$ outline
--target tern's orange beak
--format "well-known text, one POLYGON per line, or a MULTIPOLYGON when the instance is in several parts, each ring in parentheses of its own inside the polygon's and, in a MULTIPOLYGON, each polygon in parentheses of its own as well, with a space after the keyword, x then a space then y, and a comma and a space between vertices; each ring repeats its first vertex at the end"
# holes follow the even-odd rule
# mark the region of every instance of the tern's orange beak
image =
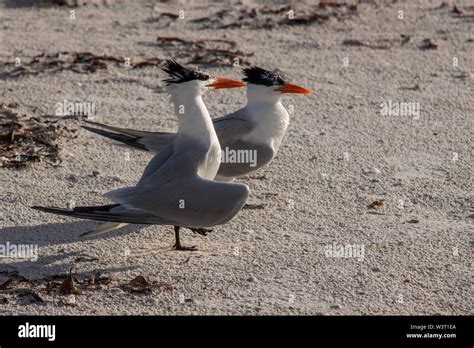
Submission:
POLYGON ((293 84, 287 83, 286 83, 280 87, 275 89, 275 91, 278 91, 282 93, 294 93, 305 94, 309 94, 313 93, 311 91, 307 89, 293 84))
POLYGON ((213 82, 205 86, 207 87, 217 89, 232 88, 245 87, 247 84, 244 82, 227 78, 221 77, 217 77, 213 82))

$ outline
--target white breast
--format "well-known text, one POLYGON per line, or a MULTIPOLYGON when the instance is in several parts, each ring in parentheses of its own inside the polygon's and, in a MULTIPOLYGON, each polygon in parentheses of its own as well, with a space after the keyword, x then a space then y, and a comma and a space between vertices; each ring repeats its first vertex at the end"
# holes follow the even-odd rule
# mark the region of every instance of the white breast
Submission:
POLYGON ((207 154, 203 163, 198 169, 198 175, 206 179, 210 180, 214 180, 219 168, 221 159, 221 149, 218 141, 212 143, 207 154))
POLYGON ((277 152, 287 128, 289 123, 289 114, 280 102, 273 104, 261 105, 258 107, 249 105, 248 114, 256 125, 252 132, 250 132, 246 140, 253 143, 264 143, 269 145, 277 152))

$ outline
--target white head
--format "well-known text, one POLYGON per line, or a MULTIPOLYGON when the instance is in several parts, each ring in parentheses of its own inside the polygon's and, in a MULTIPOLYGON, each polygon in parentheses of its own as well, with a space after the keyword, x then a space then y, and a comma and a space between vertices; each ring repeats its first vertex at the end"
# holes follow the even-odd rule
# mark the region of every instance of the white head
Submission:
POLYGON ((163 71, 168 74, 169 78, 165 79, 166 89, 173 96, 179 96, 180 98, 200 97, 207 91, 210 89, 215 89, 234 88, 246 86, 244 82, 221 77, 215 77, 205 73, 185 67, 170 59, 167 59, 162 66, 163 71))
POLYGON ((294 93, 309 94, 311 91, 302 87, 286 82, 280 75, 274 72, 263 69, 256 66, 249 67, 242 70, 245 77, 243 80, 248 83, 247 90, 247 97, 249 101, 257 101, 273 103, 278 102, 284 93, 294 93))

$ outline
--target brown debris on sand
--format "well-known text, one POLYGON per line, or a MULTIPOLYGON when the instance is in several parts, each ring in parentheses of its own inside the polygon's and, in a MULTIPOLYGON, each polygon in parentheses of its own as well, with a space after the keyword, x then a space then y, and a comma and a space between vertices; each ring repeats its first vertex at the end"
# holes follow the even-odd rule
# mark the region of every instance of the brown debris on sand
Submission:
POLYGON ((157 40, 159 47, 164 50, 168 55, 182 59, 186 59, 185 64, 214 65, 225 65, 229 66, 234 64, 237 58, 239 65, 244 65, 249 63, 243 57, 249 57, 254 55, 254 53, 249 53, 238 50, 238 45, 236 41, 224 39, 190 40, 183 39, 178 37, 167 37, 159 36, 157 40))
POLYGON ((374 209, 379 209, 383 207, 384 205, 384 200, 376 200, 374 201, 370 204, 368 206, 369 208, 374 209))
POLYGON ((352 39, 348 39, 343 41, 342 45, 346 46, 350 46, 361 47, 361 46, 366 47, 373 49, 388 49, 392 47, 392 45, 388 43, 373 43, 365 42, 360 40, 352 39))
POLYGON ((159 294, 175 290, 175 284, 166 282, 148 281, 144 276, 140 275, 125 284, 118 284, 112 281, 111 277, 104 276, 99 272, 93 275, 89 275, 75 276, 75 268, 71 267, 67 275, 63 274, 54 275, 34 280, 29 280, 21 276, 16 272, 10 272, 0 271, 0 276, 6 276, 7 280, 0 284, 0 294, 7 296, 0 299, 0 303, 9 303, 9 297, 17 297, 18 303, 25 305, 40 303, 49 302, 52 296, 61 296, 63 305, 75 305, 75 301, 74 296, 81 296, 84 292, 97 291, 106 291, 119 288, 128 293, 149 295, 153 293, 159 294))
POLYGON ((436 44, 431 38, 427 38, 423 40, 421 45, 420 48, 420 49, 425 50, 437 49, 438 48, 438 44, 436 44))
POLYGON ((152 293, 154 289, 158 289, 160 293, 167 291, 173 291, 174 289, 173 284, 163 282, 159 283, 154 281, 152 282, 148 281, 143 275, 139 275, 126 284, 121 285, 122 290, 126 292, 138 294, 148 294, 152 293))
POLYGON ((81 295, 82 293, 83 292, 79 289, 81 288, 76 287, 75 282, 73 275, 74 268, 72 266, 69 271, 69 274, 59 287, 59 292, 62 294, 68 294, 81 295))
POLYGON ((36 5, 43 6, 58 6, 77 7, 89 5, 96 5, 110 4, 112 0, 40 0, 35 2, 36 5))
POLYGON ((58 145, 61 139, 75 137, 73 133, 77 130, 69 129, 64 126, 57 124, 58 120, 53 121, 41 120, 37 118, 27 118, 26 115, 21 115, 13 110, 12 105, 10 107, 0 102, 0 167, 7 168, 18 168, 26 166, 29 162, 43 162, 53 166, 58 166, 61 162, 58 145))
POLYGON ((114 62, 117 64, 126 64, 127 61, 125 57, 119 57, 103 54, 101 55, 90 52, 73 52, 64 51, 53 53, 43 53, 33 56, 29 62, 20 62, 20 64, 15 64, 18 62, 9 62, 3 63, 3 70, 0 74, 0 78, 13 78, 28 75, 35 75, 43 73, 55 73, 65 71, 70 71, 81 74, 94 73, 100 70, 107 70, 108 66, 108 62, 114 62))
POLYGON ((332 19, 343 20, 358 12, 358 8, 357 4, 352 4, 347 1, 332 1, 329 0, 320 2, 319 6, 301 8, 293 7, 289 5, 264 5, 255 7, 241 6, 243 7, 234 6, 232 9, 228 8, 220 10, 213 14, 188 21, 192 25, 196 25, 198 29, 264 29, 268 30, 283 26, 288 26, 311 25, 315 23, 321 24, 329 21, 332 19))

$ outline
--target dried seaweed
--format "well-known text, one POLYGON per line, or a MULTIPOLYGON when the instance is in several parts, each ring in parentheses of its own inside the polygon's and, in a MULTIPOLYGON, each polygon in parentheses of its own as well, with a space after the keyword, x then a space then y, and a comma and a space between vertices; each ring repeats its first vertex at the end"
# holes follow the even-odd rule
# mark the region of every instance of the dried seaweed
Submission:
POLYGON ((199 29, 227 29, 231 28, 266 29, 272 29, 282 26, 305 25, 310 25, 314 23, 323 23, 333 19, 341 20, 350 16, 357 12, 358 8, 357 4, 351 4, 346 1, 321 1, 318 7, 314 7, 298 10, 294 9, 289 5, 265 5, 258 7, 234 7, 231 9, 224 9, 208 16, 190 20, 191 25, 198 25, 199 29))
POLYGON ((185 64, 214 65, 233 65, 236 58, 239 60, 239 64, 244 65, 249 63, 242 57, 253 56, 253 53, 247 53, 237 49, 238 45, 235 41, 224 39, 191 40, 187 40, 177 37, 163 37, 159 36, 157 40, 159 47, 167 52, 167 54, 180 59, 186 59, 185 64))
POLYGON ((392 47, 391 45, 387 43, 381 44, 364 42, 360 40, 348 39, 344 40, 342 44, 346 46, 352 46, 361 47, 359 46, 367 47, 373 49, 388 49, 392 47))
POLYGON ((454 16, 454 18, 463 19, 469 19, 474 18, 474 13, 473 15, 472 11, 474 8, 474 6, 466 6, 466 5, 461 8, 459 5, 455 3, 451 5, 445 2, 443 2, 437 9, 451 8, 451 12, 454 16))
POLYGON ((132 69, 142 68, 150 66, 160 66, 163 60, 159 58, 150 58, 152 59, 147 59, 143 61, 139 62, 136 63, 132 65, 132 69))
POLYGON ((81 256, 77 258, 73 261, 77 263, 84 262, 91 262, 98 261, 99 259, 95 257, 93 257, 81 256))
POLYGON ((242 209, 251 210, 258 210, 265 209, 265 205, 263 204, 245 204, 242 209))
POLYGON ((73 136, 74 131, 58 124, 57 121, 42 121, 36 118, 27 118, 26 115, 21 115, 1 102, 0 105, 0 167, 9 168, 18 168, 26 166, 29 162, 43 162, 53 166, 58 166, 61 162, 59 154, 59 145, 60 139, 73 136))
POLYGON ((82 74, 94 73, 100 70, 107 70, 108 66, 108 62, 114 62, 117 64, 125 64, 126 60, 122 57, 117 57, 109 55, 99 55, 89 52, 74 52, 63 51, 49 54, 43 53, 33 56, 29 62, 21 62, 21 65, 16 66, 15 62, 7 62, 3 64, 2 72, 0 74, 0 78, 13 78, 21 76, 42 74, 43 73, 56 73, 64 71, 70 71, 82 74))
POLYGON ((60 6, 75 7, 84 6, 90 4, 97 5, 104 4, 108 4, 110 0, 43 0, 37 5, 43 5, 43 6, 47 5, 52 6, 60 6))
POLYGON ((324 8, 325 7, 342 7, 346 6, 357 7, 357 4, 353 4, 351 5, 347 3, 347 1, 328 0, 320 0, 319 2, 319 6, 324 8))
MULTIPOLYGON (((124 65, 125 67, 128 62, 131 69, 135 69, 160 66, 162 59, 156 57, 146 58, 140 61, 134 62, 132 58, 128 59, 111 55, 102 54, 102 55, 89 52, 71 52, 64 51, 55 53, 42 53, 32 57, 30 61, 26 62, 22 62, 20 66, 16 66, 14 62, 5 62, 1 66, 0 78, 15 78, 23 76, 32 75, 58 73, 64 71, 70 71, 81 74, 94 73, 100 71, 107 71, 110 63, 115 63, 116 66, 124 65)), ((159 37, 157 41, 160 47, 169 53, 169 55, 187 59, 187 63, 196 64, 205 64, 228 65, 233 64, 237 57, 242 65, 247 63, 241 58, 251 56, 254 54, 243 52, 237 49, 237 42, 230 40, 222 39, 200 40, 195 41, 182 39, 175 37, 159 37)))
POLYGON ((158 289, 160 293, 166 291, 170 291, 174 290, 173 284, 163 282, 157 283, 159 282, 150 282, 143 276, 139 275, 126 284, 122 284, 121 287, 123 291, 131 293, 148 294, 152 293, 154 289, 158 289))
POLYGON ((156 19, 156 20, 160 20, 162 18, 168 18, 173 19, 173 20, 178 18, 179 16, 173 13, 160 13, 156 19))
POLYGON ((194 23, 216 23, 220 20, 221 20, 227 15, 232 13, 232 10, 228 9, 222 9, 224 10, 219 10, 219 11, 210 16, 206 16, 195 19, 190 20, 189 22, 194 23))
POLYGON ((420 85, 416 84, 416 85, 409 87, 403 86, 398 88, 399 90, 403 90, 416 91, 421 90, 421 89, 420 85))

